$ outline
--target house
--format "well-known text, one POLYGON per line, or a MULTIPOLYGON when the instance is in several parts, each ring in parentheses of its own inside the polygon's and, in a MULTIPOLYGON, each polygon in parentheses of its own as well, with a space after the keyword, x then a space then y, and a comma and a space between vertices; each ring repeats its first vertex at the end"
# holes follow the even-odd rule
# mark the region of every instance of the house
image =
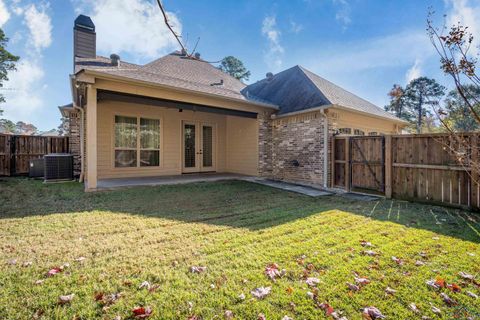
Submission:
POLYGON ((198 55, 189 57, 179 52, 172 53, 144 65, 139 65, 122 61, 119 56, 113 54, 108 58, 96 55, 96 40, 95 25, 89 17, 80 14, 74 25, 74 72, 70 77, 73 103, 59 108, 64 116, 70 120, 70 149, 74 153, 76 169, 85 180, 86 190, 95 190, 99 180, 105 179, 170 175, 205 172, 227 172, 324 186, 328 185, 328 140, 334 134, 369 134, 398 133, 405 123, 374 105, 299 66, 294 67, 274 75, 269 73, 265 79, 248 86, 217 69, 198 55))

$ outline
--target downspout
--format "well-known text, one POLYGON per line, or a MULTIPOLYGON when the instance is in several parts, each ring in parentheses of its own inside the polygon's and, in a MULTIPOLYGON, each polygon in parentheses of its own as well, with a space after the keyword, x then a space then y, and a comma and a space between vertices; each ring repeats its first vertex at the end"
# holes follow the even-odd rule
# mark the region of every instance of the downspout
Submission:
POLYGON ((323 184, 324 188, 328 188, 328 173, 329 159, 328 155, 329 149, 328 132, 329 134, 328 125, 328 119, 327 114, 326 114, 324 109, 320 111, 325 120, 324 125, 324 137, 323 135, 324 143, 324 150, 323 173, 324 171, 323 178, 323 184))

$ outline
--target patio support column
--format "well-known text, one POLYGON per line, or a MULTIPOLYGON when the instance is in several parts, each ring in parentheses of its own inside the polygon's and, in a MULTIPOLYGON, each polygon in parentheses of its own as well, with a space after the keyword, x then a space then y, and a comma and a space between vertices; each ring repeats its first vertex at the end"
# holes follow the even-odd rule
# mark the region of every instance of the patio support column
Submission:
POLYGON ((86 190, 93 190, 97 188, 97 91, 95 87, 91 85, 88 85, 87 90, 86 120, 86 151, 87 155, 86 159, 87 165, 87 177, 86 190))

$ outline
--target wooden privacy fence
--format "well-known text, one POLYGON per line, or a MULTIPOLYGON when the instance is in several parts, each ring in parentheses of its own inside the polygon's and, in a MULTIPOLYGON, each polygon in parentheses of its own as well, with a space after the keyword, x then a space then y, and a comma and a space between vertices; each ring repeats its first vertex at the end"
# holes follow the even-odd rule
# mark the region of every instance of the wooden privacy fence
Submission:
POLYGON ((29 170, 29 164, 30 160, 40 158, 49 153, 69 153, 69 146, 68 137, 54 137, 32 136, 25 136, 0 134, 0 175, 8 176, 17 175, 28 174, 29 170))
MULTIPOLYGON (((446 204, 450 205, 475 208, 480 208, 480 197, 479 174, 474 168, 462 166, 456 158, 455 153, 451 150, 458 150, 455 139, 446 134, 421 134, 417 135, 360 136, 340 137, 334 137, 332 141, 331 178, 332 187, 342 188, 348 191, 382 194, 389 198, 446 204)), ((470 148, 463 151, 472 162, 478 163, 479 155, 479 133, 466 133, 462 135, 470 148)))

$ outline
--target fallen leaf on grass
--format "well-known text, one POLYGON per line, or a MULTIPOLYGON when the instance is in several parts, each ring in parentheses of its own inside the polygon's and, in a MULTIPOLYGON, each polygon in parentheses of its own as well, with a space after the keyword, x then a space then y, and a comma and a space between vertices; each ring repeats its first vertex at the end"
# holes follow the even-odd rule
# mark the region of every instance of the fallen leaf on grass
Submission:
POLYGON ((205 266, 192 266, 190 269, 191 272, 194 273, 202 273, 206 271, 207 269, 207 267, 205 266))
POLYGON ((294 319, 286 315, 281 319, 284 320, 292 320, 294 319))
POLYGON ((464 272, 462 271, 457 274, 463 278, 463 279, 468 280, 474 280, 475 278, 475 276, 464 272))
POLYGON ((12 265, 16 265, 17 263, 17 259, 12 259, 8 261, 7 264, 12 265))
POLYGON ((81 263, 86 259, 85 257, 81 256, 82 257, 75 258, 74 261, 81 263))
POLYGON ((378 254, 377 252, 370 250, 365 250, 367 251, 363 251, 362 254, 369 256, 377 256, 378 254))
POLYGON ((396 290, 395 290, 389 287, 388 286, 385 290, 386 295, 387 294, 393 295, 398 291, 396 290))
POLYGON ((63 295, 59 296, 58 304, 62 305, 70 303, 73 299, 75 295, 76 294, 71 294, 69 295, 63 295))
POLYGON ((362 313, 362 317, 365 319, 369 320, 384 319, 385 317, 376 307, 370 306, 372 307, 367 307, 363 309, 362 313))
POLYGON ((435 280, 429 280, 425 282, 428 286, 436 290, 440 289, 440 286, 437 285, 435 280))
POLYGON ((56 267, 51 269, 47 272, 47 276, 50 277, 55 275, 63 271, 62 270, 62 269, 58 267, 56 267))
POLYGON ((371 247, 373 246, 372 243, 367 241, 361 240, 360 243, 363 247, 371 247))
POLYGON ((269 279, 275 281, 275 278, 281 276, 278 265, 276 263, 272 263, 272 264, 267 265, 265 269, 265 273, 269 279))
POLYGON ((346 282, 348 283, 346 283, 348 287, 351 291, 359 291, 360 289, 360 287, 354 284, 346 282))
POLYGON ((369 284, 371 281, 369 279, 360 277, 356 277, 354 278, 356 283, 362 286, 369 284))
POLYGON ((452 306, 457 304, 457 302, 450 298, 447 294, 443 293, 440 294, 440 295, 442 299, 448 306, 452 306))
POLYGON ((109 294, 107 295, 102 292, 99 292, 94 295, 94 300, 98 302, 102 305, 104 306, 108 306, 113 304, 121 297, 121 293, 117 293, 109 294))
POLYGON ((226 319, 233 319, 233 312, 229 310, 226 310, 224 313, 225 320, 226 319))
POLYGON ((132 310, 134 317, 134 318, 141 319, 147 318, 151 316, 152 314, 152 309, 149 307, 136 307, 132 310))
POLYGON ((147 281, 145 281, 141 283, 139 287, 139 289, 147 288, 145 289, 150 290, 151 286, 151 284, 147 281))
POLYGON ((43 309, 37 309, 35 313, 34 313, 32 317, 33 319, 34 320, 41 319, 43 316, 45 312, 43 309))
POLYGON ((461 292, 461 288, 458 284, 454 283, 450 283, 452 284, 447 284, 447 288, 451 290, 451 291, 456 293, 461 292))
POLYGON ((258 299, 262 299, 270 293, 271 289, 271 287, 260 287, 251 291, 251 294, 258 299))
POLYGON ((266 320, 266 316, 262 313, 260 313, 259 315, 258 313, 257 320, 266 320))
POLYGON ((35 283, 35 285, 39 285, 43 284, 44 280, 36 280, 35 283))
POLYGON ((286 291, 288 295, 289 293, 289 295, 293 293, 294 289, 291 287, 287 287, 286 291))
POLYGON ((332 307, 327 303, 325 302, 319 305, 319 307, 323 310, 324 310, 326 316, 330 316, 334 311, 333 307, 332 307))
POLYGON ((312 277, 308 277, 310 278, 307 278, 305 282, 310 286, 313 287, 320 283, 320 280, 318 278, 312 277))
POLYGON ((478 295, 477 295, 474 293, 470 291, 467 291, 466 294, 471 297, 475 299, 478 299, 478 295))
POLYGON ((22 266, 23 267, 28 267, 32 265, 33 264, 32 261, 27 261, 23 263, 22 266))
POLYGON ((425 263, 419 260, 418 259, 415 263, 415 266, 424 266, 425 264, 425 263))
POLYGON ((436 285, 441 288, 445 288, 446 287, 446 283, 444 279, 440 277, 436 277, 435 282, 436 285))
POLYGON ((398 265, 402 265, 404 264, 403 260, 394 256, 392 256, 392 261, 393 261, 398 265))
POLYGON ((245 294, 241 293, 238 297, 239 299, 243 301, 244 299, 245 301, 246 296, 245 298, 245 294))
POLYGON ((410 310, 411 310, 416 313, 419 313, 420 312, 418 308, 415 303, 410 303, 409 306, 410 310))
POLYGON ((438 308, 432 305, 431 308, 432 312, 438 315, 442 314, 441 313, 441 310, 438 308))

